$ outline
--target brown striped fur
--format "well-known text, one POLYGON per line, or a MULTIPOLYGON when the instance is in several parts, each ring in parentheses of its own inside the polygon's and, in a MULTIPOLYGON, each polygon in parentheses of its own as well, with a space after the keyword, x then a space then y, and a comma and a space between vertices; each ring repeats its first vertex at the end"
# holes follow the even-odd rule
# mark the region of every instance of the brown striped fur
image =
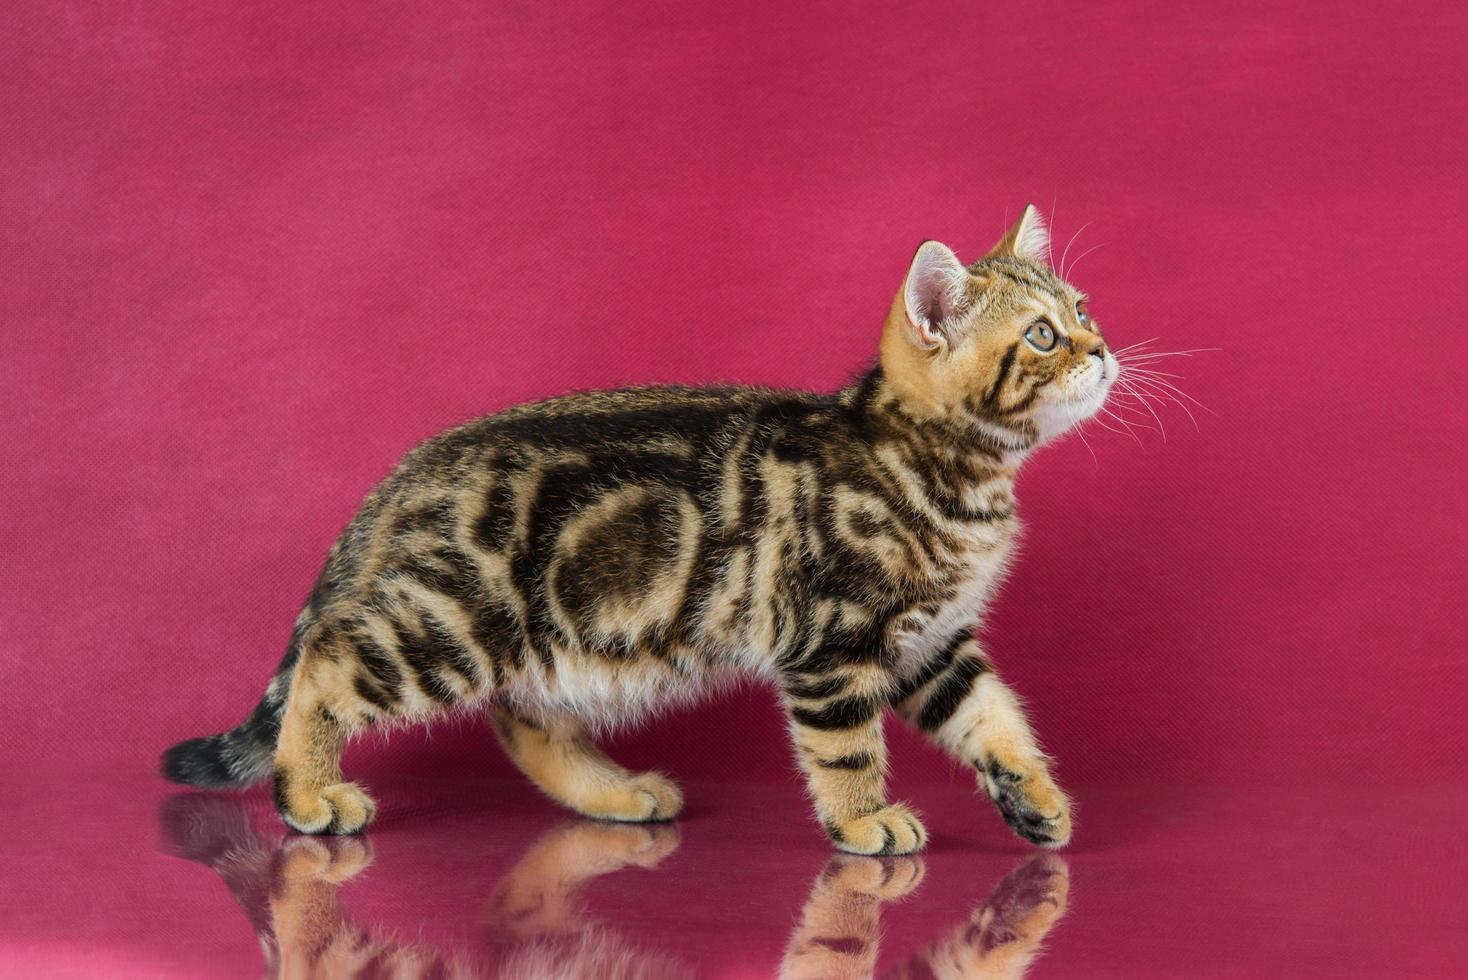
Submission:
POLYGON ((643 388, 578 394, 520 407, 467 424, 420 445, 373 491, 331 552, 266 697, 239 729, 176 745, 163 760, 169 778, 198 785, 241 785, 272 774, 279 809, 289 825, 303 832, 355 833, 373 819, 373 803, 338 767, 344 739, 375 726, 422 720, 468 704, 490 712, 507 752, 541 790, 580 813, 610 819, 653 822, 677 816, 682 795, 663 775, 624 771, 593 746, 593 733, 695 697, 723 678, 754 674, 779 687, 818 819, 839 848, 863 854, 910 854, 926 842, 918 815, 886 798, 882 711, 893 708, 978 772, 980 784, 1016 832, 1039 844, 1062 845, 1070 835, 1069 803, 1054 783, 1017 702, 972 637, 985 601, 1001 578, 1017 529, 1012 491, 1016 470, 1032 449, 1099 409, 1118 368, 1077 293, 1045 264, 1043 224, 1030 207, 990 255, 965 268, 937 242, 922 245, 886 319, 878 366, 835 395, 741 387, 643 388), (1054 339, 1048 350, 1028 340, 1041 323, 1054 339))

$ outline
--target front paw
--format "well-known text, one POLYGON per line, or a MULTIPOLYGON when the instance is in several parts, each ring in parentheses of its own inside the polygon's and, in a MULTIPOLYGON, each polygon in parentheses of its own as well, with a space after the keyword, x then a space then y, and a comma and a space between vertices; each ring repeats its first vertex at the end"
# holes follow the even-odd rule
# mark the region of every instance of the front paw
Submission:
POLYGON ((926 832, 917 816, 904 804, 891 804, 864 816, 827 823, 827 833, 838 848, 849 853, 880 856, 886 856, 910 854, 922 849, 926 841, 926 832))
POLYGON ((1071 835, 1070 801, 1055 784, 1043 766, 993 757, 980 767, 981 784, 1007 823, 1016 834, 1033 843, 1049 847, 1060 847, 1069 842, 1071 835))

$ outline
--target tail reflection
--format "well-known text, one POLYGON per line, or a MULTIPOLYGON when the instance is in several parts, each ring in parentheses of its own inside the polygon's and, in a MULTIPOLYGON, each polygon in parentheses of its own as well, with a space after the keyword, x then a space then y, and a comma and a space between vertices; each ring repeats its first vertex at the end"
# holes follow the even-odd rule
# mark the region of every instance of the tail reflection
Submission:
MULTIPOLYGON (((1069 882, 1067 865, 1056 855, 1041 852, 1028 859, 1002 880, 982 907, 922 952, 895 967, 884 976, 914 978, 1021 978, 1041 951, 1043 939, 1065 913, 1069 882)), ((815 883, 804 910, 802 921, 786 950, 781 977, 802 980, 873 977, 878 953, 879 921, 882 902, 902 900, 916 889, 925 872, 921 858, 874 858, 842 855, 832 858, 815 883)))

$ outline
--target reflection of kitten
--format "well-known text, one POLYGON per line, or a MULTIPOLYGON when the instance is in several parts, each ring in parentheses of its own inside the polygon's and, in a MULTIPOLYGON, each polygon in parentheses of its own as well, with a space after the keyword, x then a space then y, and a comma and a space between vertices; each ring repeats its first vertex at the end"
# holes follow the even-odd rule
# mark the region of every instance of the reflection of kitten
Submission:
MULTIPOLYGON (((981 909, 938 941, 883 975, 901 978, 1013 980, 1022 976, 1041 950, 1042 940, 1065 913, 1069 873, 1061 858, 1040 854, 1025 862, 1003 879, 981 909)), ((905 898, 923 878, 923 862, 913 858, 879 859, 834 857, 815 883, 800 924, 787 949, 780 976, 794 980, 835 980, 871 977, 878 957, 880 903, 905 898)))
MULTIPOLYGON (((383 931, 355 925, 341 910, 337 891, 372 862, 367 839, 320 840, 298 836, 269 842, 254 831, 246 809, 236 801, 195 795, 170 798, 162 814, 166 850, 209 866, 221 875, 257 933, 270 975, 307 978, 436 976, 448 980, 486 980, 490 977, 646 980, 694 976, 695 970, 670 955, 635 943, 590 919, 580 895, 592 879, 626 868, 654 868, 679 846, 678 832, 669 827, 632 827, 590 822, 568 824, 543 835, 497 883, 483 907, 485 950, 447 951, 399 940, 383 931)), ((805 979, 870 977, 878 959, 881 904, 913 894, 925 873, 921 858, 833 857, 817 878, 784 957, 780 976, 805 979)), ((1044 937, 1065 912, 1069 880, 1064 862, 1052 855, 1036 855, 1008 875, 979 910, 921 953, 894 968, 893 977, 1019 978, 1038 954, 1044 937)))
POLYGON ((833 396, 742 387, 652 388, 581 394, 515 408, 453 430, 420 446, 375 490, 333 548, 264 699, 238 729, 176 745, 163 758, 167 777, 193 786, 240 786, 273 774, 277 805, 289 825, 304 832, 351 833, 370 822, 375 805, 360 787, 341 779, 343 739, 370 726, 427 718, 466 703, 488 705, 508 754, 542 790, 582 815, 628 821, 669 820, 683 805, 678 789, 661 774, 632 774, 603 756, 587 734, 705 690, 721 676, 752 672, 777 684, 820 821, 839 848, 863 854, 906 854, 922 848, 926 832, 910 808, 887 800, 882 714, 889 705, 979 774, 979 782, 1017 833, 1036 843, 1063 845, 1071 833, 1068 801, 1054 783, 1014 695, 998 678, 973 635, 985 601, 1001 577, 1017 529, 1012 491, 1017 469, 1031 450, 1099 410, 1120 370, 1077 290, 1048 268, 1045 226, 1030 207, 988 256, 967 267, 936 241, 919 248, 886 320, 878 366, 833 396))
POLYGON ((652 868, 679 845, 673 828, 618 826, 588 822, 564 826, 542 837, 498 884, 484 911, 488 952, 448 951, 409 942, 354 924, 340 909, 337 890, 371 864, 371 847, 365 838, 326 840, 295 836, 269 844, 251 828, 248 812, 232 801, 183 795, 168 801, 162 818, 169 852, 208 865, 221 875, 250 920, 264 952, 268 975, 304 978, 441 978, 447 980, 557 977, 566 980, 669 980, 694 976, 691 969, 671 957, 642 949, 586 917, 578 894, 594 878, 629 866, 652 868))
POLYGON ((803 911, 802 919, 787 948, 780 975, 791 980, 839 980, 871 977, 877 961, 880 911, 882 902, 902 899, 915 890, 925 874, 922 860, 914 858, 879 859, 840 856, 831 859, 817 878, 803 911))

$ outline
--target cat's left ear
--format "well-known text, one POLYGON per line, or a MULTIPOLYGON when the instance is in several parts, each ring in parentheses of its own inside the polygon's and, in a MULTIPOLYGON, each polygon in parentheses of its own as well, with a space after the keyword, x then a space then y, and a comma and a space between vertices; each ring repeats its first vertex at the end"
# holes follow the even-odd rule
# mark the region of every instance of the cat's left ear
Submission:
POLYGON ((908 322, 912 329, 912 337, 919 346, 934 351, 952 341, 948 334, 966 301, 965 291, 967 271, 955 254, 940 242, 930 240, 924 242, 916 252, 905 280, 902 296, 908 322))
POLYGON ((1026 204, 1019 218, 1000 241, 985 257, 1006 256, 1015 257, 1041 264, 1048 264, 1050 239, 1048 230, 1040 214, 1033 204, 1026 204))

